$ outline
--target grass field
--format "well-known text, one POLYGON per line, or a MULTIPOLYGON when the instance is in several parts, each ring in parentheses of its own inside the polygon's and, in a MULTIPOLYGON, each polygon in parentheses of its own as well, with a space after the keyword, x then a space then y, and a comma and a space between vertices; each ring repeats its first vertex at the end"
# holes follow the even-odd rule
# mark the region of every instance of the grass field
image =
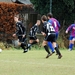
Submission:
POLYGON ((54 54, 50 57, 47 59, 45 57, 47 54, 44 49, 40 50, 31 50, 27 53, 23 53, 23 51, 21 50, 11 49, 13 50, 3 50, 1 54, 0 52, 0 75, 75 75, 75 53, 74 49, 73 51, 63 50, 61 50, 61 52, 63 56, 61 59, 57 59, 57 55, 55 54, 54 54))

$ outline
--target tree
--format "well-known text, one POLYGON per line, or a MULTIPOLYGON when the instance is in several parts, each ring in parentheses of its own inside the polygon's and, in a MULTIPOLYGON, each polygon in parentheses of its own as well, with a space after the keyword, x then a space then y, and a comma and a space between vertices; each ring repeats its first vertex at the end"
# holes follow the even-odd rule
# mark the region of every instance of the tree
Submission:
POLYGON ((35 9, 39 14, 44 15, 42 14, 47 14, 49 11, 49 7, 50 1, 48 0, 31 0, 31 1, 33 4, 35 9))
MULTIPOLYGON (((56 17, 61 23, 62 26, 63 21, 64 19, 67 25, 68 25, 74 22, 75 16, 74 12, 75 14, 75 0, 52 0, 52 12, 55 18, 56 17)), ((46 13, 50 12, 50 0, 31 0, 31 1, 33 4, 35 9, 39 14, 43 15, 44 14, 48 14, 46 13)))

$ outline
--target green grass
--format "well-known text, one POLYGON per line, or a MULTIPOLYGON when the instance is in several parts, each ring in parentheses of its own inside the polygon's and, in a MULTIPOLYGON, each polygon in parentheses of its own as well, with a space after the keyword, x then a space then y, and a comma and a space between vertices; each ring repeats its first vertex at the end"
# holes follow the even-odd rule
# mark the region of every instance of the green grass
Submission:
POLYGON ((52 56, 47 59, 45 57, 47 54, 44 49, 40 50, 31 50, 27 53, 24 54, 22 50, 18 50, 14 49, 15 50, 3 50, 1 54, 0 52, 0 75, 75 75, 75 51, 73 50, 74 51, 69 51, 65 49, 66 50, 60 50, 63 56, 62 59, 57 59, 57 55, 53 54, 52 56))

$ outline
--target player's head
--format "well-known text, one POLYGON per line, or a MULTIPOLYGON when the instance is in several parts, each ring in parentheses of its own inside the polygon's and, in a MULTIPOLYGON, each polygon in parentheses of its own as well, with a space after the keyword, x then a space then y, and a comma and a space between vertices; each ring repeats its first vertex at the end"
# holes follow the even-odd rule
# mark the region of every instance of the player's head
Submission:
POLYGON ((53 17, 53 14, 52 13, 48 13, 47 16, 48 20, 49 19, 53 17))
POLYGON ((19 14, 15 15, 14 16, 14 20, 16 23, 19 19, 19 14))
POLYGON ((41 21, 39 20, 37 20, 37 25, 40 25, 41 21))
POLYGON ((41 18, 42 23, 43 22, 48 20, 47 19, 46 15, 43 15, 41 18))

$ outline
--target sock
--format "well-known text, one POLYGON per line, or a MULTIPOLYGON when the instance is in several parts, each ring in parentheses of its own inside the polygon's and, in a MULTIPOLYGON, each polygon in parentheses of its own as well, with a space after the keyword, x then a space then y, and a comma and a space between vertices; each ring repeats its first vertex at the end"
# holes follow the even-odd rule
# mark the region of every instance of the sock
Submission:
POLYGON ((48 54, 50 54, 50 52, 47 46, 44 46, 45 49, 48 54))
POLYGON ((32 44, 28 44, 26 49, 30 48, 32 44))
POLYGON ((52 52, 54 52, 54 47, 53 47, 51 42, 48 42, 48 45, 52 52))
POLYGON ((56 53, 60 55, 61 55, 60 51, 59 51, 58 47, 55 47, 56 53))
POLYGON ((70 43, 69 48, 70 49, 72 50, 74 44, 70 43))
POLYGON ((25 49, 25 48, 23 44, 21 44, 21 47, 24 51, 25 49))

